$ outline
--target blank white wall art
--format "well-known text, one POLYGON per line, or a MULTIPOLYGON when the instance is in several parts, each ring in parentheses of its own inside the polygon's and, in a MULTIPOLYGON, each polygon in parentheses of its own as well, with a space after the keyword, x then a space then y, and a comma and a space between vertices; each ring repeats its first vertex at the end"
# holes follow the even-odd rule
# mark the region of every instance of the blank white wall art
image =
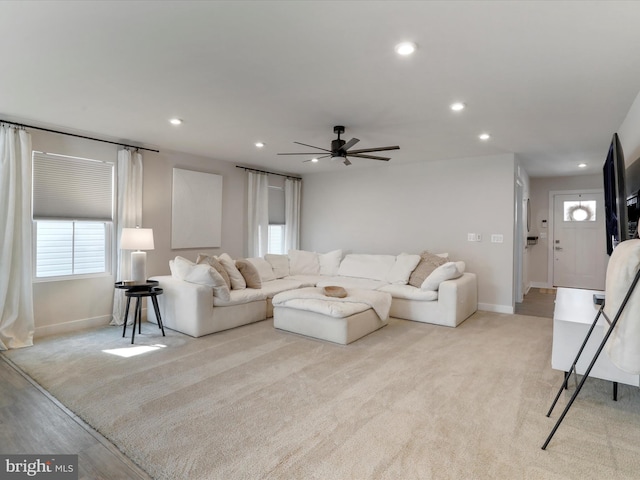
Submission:
POLYGON ((221 246, 222 194, 222 175, 173 168, 172 200, 172 225, 171 248, 208 248, 221 246))

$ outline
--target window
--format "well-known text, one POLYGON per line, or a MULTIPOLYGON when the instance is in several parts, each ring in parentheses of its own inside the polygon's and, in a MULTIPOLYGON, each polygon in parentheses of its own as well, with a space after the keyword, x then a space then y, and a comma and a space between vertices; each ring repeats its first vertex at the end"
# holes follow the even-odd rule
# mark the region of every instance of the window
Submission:
POLYGON ((568 222, 596 222, 596 200, 590 200, 588 201, 564 201, 564 219, 568 222))
POLYGON ((285 225, 274 225, 270 224, 268 227, 268 249, 267 253, 274 254, 284 254, 285 230, 285 225))
POLYGON ((67 221, 36 221, 36 278, 102 273, 107 272, 107 240, 110 229, 107 222, 67 221))
POLYGON ((73 276, 110 273, 114 178, 114 164, 105 162, 33 151, 33 209, 34 231, 34 273, 36 279, 49 279, 73 276))
POLYGON ((270 185, 268 192, 269 223, 268 230, 268 244, 267 253, 276 254, 284 254, 285 242, 285 206, 284 189, 279 186, 274 186, 270 185))

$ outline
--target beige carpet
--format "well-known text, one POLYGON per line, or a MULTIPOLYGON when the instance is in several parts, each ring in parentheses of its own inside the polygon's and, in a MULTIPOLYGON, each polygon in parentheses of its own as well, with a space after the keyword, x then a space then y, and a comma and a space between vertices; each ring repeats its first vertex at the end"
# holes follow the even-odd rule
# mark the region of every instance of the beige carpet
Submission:
POLYGON ((146 324, 134 347, 160 345, 156 350, 126 358, 104 351, 112 348, 126 353, 132 348, 116 326, 40 340, 34 347, 7 352, 8 357, 154 477, 160 479, 563 479, 623 479, 640 478, 640 390, 621 385, 618 403, 611 400, 611 384, 590 378, 546 452, 540 448, 571 394, 564 394, 551 419, 545 416, 563 376, 550 368, 552 321, 544 318, 479 312, 455 329, 399 320, 348 346, 339 346, 274 330, 270 320, 197 339, 169 331, 164 339, 154 325, 146 324))

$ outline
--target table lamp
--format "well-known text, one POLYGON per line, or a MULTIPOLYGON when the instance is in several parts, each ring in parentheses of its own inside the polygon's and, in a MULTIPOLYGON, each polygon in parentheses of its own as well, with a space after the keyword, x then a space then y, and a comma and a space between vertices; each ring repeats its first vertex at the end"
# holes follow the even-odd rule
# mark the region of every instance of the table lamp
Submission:
POLYGON ((150 228, 137 228, 123 228, 121 237, 120 246, 121 250, 136 250, 131 253, 131 280, 135 282, 146 282, 146 252, 142 250, 154 250, 153 230, 150 228))

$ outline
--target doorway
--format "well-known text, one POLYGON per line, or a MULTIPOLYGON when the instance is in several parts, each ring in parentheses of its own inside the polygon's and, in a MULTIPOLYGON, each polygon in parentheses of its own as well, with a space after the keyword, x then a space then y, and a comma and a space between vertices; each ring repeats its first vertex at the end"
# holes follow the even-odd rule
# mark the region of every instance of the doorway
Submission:
POLYGON ((553 231, 551 236, 549 256, 552 273, 552 283, 554 287, 563 287, 604 290, 605 286, 606 267, 608 259, 606 252, 604 214, 604 199, 602 191, 585 191, 581 192, 551 192, 552 225, 553 231))

